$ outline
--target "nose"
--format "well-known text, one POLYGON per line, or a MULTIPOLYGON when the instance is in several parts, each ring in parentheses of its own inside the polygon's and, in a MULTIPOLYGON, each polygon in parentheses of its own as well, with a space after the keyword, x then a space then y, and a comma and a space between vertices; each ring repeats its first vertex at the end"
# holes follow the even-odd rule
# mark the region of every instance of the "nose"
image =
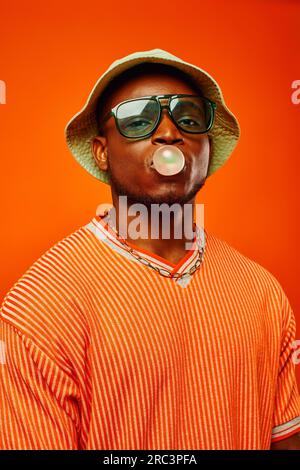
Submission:
POLYGON ((170 144, 175 142, 177 143, 183 140, 180 131, 172 120, 169 114, 167 109, 162 109, 161 119, 157 127, 152 135, 152 143, 165 143, 170 144))

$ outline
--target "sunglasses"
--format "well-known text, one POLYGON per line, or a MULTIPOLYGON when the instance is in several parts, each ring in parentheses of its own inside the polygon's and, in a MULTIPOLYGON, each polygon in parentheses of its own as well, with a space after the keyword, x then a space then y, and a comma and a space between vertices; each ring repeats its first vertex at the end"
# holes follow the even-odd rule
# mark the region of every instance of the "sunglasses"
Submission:
POLYGON ((153 133, 159 124, 161 117, 162 109, 166 108, 170 117, 177 127, 185 132, 193 134, 202 134, 208 132, 212 127, 214 122, 216 105, 213 101, 199 95, 183 94, 166 94, 162 95, 155 95, 126 100, 116 105, 103 119, 100 125, 107 121, 112 115, 114 117, 117 129, 124 137, 131 138, 147 137, 153 133), (167 104, 162 105, 160 99, 168 99, 167 104))

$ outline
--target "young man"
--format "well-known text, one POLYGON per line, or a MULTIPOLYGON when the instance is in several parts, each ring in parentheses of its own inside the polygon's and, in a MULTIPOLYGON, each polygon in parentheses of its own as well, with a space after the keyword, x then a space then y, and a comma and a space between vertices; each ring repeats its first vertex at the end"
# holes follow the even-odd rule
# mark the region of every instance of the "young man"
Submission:
POLYGON ((300 407, 292 355, 295 336, 295 317, 282 287, 272 274, 194 222, 196 205, 195 198, 206 179, 227 160, 239 138, 239 123, 226 106, 219 86, 206 72, 159 48, 130 55, 113 63, 96 84, 84 108, 68 124, 66 130, 67 141, 73 154, 83 167, 100 180, 111 185, 113 206, 107 215, 99 213, 88 223, 54 245, 32 265, 7 294, 2 305, 1 312, 0 449, 300 449, 300 407), (174 203, 182 210, 172 213, 169 237, 162 237, 164 219, 157 222, 151 210, 157 204, 170 208, 174 203), (140 223, 146 236, 137 238, 132 226, 137 204, 144 216, 140 223), (183 226, 193 230, 193 237, 175 235, 183 226), (159 237, 152 237, 152 227, 159 229, 159 237))

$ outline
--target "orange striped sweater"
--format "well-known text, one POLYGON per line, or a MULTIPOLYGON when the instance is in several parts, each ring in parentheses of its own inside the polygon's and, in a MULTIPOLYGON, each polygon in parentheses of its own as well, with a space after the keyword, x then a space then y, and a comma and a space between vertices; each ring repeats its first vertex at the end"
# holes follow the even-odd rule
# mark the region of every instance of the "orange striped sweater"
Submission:
MULTIPOLYGON (((180 281, 165 277, 139 262, 126 251, 118 238, 108 230, 103 219, 97 215, 92 220, 48 249, 24 274, 7 293, 1 306, 0 369, 0 449, 269 449, 271 442, 283 439, 300 430, 300 411, 294 365, 292 359, 292 344, 295 338, 295 317, 282 287, 272 274, 211 233, 200 231, 198 235, 206 238, 206 247, 203 263, 194 275, 180 281)), ((145 250, 140 250, 144 257, 171 272, 185 272, 195 263, 196 251, 190 250, 177 266, 145 250)))

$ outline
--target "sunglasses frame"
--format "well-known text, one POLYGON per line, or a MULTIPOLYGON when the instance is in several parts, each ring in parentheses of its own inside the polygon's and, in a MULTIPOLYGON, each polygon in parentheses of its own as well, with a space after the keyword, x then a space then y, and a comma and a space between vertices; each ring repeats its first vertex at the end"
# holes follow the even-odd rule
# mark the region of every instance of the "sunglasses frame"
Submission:
POLYGON ((105 115, 100 124, 101 127, 112 115, 114 117, 115 123, 117 128, 121 135, 127 138, 132 139, 136 139, 148 137, 154 133, 160 122, 162 113, 162 109, 166 108, 170 117, 172 121, 176 126, 181 131, 193 134, 203 134, 208 132, 212 127, 214 122, 215 116, 215 111, 217 107, 216 103, 209 99, 200 95, 190 94, 163 94, 161 95, 152 95, 135 98, 122 101, 112 108, 110 112, 105 115), (151 99, 159 104, 159 112, 156 123, 151 131, 138 137, 134 136, 129 136, 123 133, 119 125, 117 115, 118 108, 124 103, 136 101, 147 99, 151 99), (211 117, 210 122, 208 128, 204 131, 190 131, 181 128, 179 124, 174 119, 170 108, 170 104, 173 99, 179 98, 180 97, 198 97, 210 104, 211 112, 211 117), (160 101, 162 99, 169 99, 166 105, 162 105, 160 101))

